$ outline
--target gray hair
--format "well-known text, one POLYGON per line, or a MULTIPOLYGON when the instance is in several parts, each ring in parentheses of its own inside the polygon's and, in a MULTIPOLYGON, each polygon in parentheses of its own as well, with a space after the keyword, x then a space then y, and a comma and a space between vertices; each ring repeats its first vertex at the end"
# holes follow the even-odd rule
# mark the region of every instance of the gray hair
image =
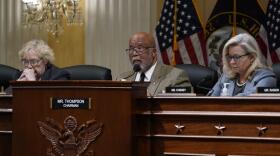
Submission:
POLYGON ((55 60, 53 51, 48 45, 45 41, 41 40, 34 39, 24 44, 22 48, 18 53, 20 59, 22 59, 25 53, 26 53, 32 50, 33 51, 39 54, 40 57, 45 60, 51 63, 55 60))
POLYGON ((234 46, 238 46, 238 45, 247 53, 252 57, 254 58, 254 60, 251 65, 247 71, 248 72, 244 75, 248 78, 256 69, 261 68, 266 68, 266 65, 262 64, 261 62, 262 54, 261 56, 261 51, 255 39, 250 35, 246 33, 242 33, 235 36, 228 40, 223 49, 222 59, 223 63, 223 72, 230 78, 234 78, 236 77, 236 73, 233 72, 230 67, 229 63, 226 58, 229 52, 229 48, 234 46))

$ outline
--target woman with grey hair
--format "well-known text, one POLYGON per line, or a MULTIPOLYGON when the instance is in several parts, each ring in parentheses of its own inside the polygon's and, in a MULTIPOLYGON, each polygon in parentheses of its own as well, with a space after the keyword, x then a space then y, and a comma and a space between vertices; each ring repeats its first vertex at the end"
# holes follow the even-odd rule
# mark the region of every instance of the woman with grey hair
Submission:
POLYGON ((213 88, 208 94, 212 96, 247 96, 253 93, 256 93, 258 87, 276 87, 276 80, 275 75, 265 64, 261 63, 261 52, 255 39, 250 35, 246 33, 241 34, 237 35, 228 40, 223 49, 222 57, 223 67, 223 73, 218 81, 213 88))
POLYGON ((32 40, 23 45, 23 47, 19 52, 19 57, 23 67, 23 69, 19 76, 18 81, 27 81, 46 80, 65 80, 70 78, 70 76, 68 72, 64 70, 58 68, 54 65, 52 63, 54 60, 54 54, 52 49, 42 40, 32 40))

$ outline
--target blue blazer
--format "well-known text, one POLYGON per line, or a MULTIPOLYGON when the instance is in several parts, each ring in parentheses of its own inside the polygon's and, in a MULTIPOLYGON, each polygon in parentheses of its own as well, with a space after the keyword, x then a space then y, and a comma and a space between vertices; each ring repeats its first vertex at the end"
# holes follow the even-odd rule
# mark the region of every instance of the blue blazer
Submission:
MULTIPOLYGON (((237 96, 248 96, 253 93, 256 93, 258 87, 276 87, 276 79, 275 75, 271 70, 267 69, 257 69, 253 74, 251 79, 247 81, 246 85, 243 92, 236 95, 237 96)), ((208 94, 211 96, 220 96, 223 86, 224 83, 229 83, 228 88, 228 92, 230 96, 233 96, 234 87, 235 85, 236 79, 230 79, 223 74, 222 75, 217 82, 213 88, 208 94)))

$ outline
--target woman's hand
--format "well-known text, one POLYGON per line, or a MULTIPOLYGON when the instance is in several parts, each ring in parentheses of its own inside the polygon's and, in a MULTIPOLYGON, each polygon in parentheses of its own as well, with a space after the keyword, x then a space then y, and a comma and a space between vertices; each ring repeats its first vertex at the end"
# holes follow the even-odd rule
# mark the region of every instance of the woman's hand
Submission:
POLYGON ((30 68, 32 69, 27 68, 25 69, 24 69, 21 75, 17 81, 36 81, 36 75, 34 69, 30 68))

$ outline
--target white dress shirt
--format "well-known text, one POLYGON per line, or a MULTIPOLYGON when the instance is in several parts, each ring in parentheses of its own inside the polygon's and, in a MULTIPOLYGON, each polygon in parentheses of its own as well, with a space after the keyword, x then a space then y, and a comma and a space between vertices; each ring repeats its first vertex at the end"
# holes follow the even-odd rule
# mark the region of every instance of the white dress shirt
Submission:
MULTIPOLYGON (((157 61, 155 64, 150 67, 150 69, 145 72, 145 77, 144 82, 150 82, 152 75, 154 71, 155 67, 157 63, 157 61)), ((135 80, 136 81, 140 81, 140 78, 141 72, 137 72, 137 74, 135 80)))

